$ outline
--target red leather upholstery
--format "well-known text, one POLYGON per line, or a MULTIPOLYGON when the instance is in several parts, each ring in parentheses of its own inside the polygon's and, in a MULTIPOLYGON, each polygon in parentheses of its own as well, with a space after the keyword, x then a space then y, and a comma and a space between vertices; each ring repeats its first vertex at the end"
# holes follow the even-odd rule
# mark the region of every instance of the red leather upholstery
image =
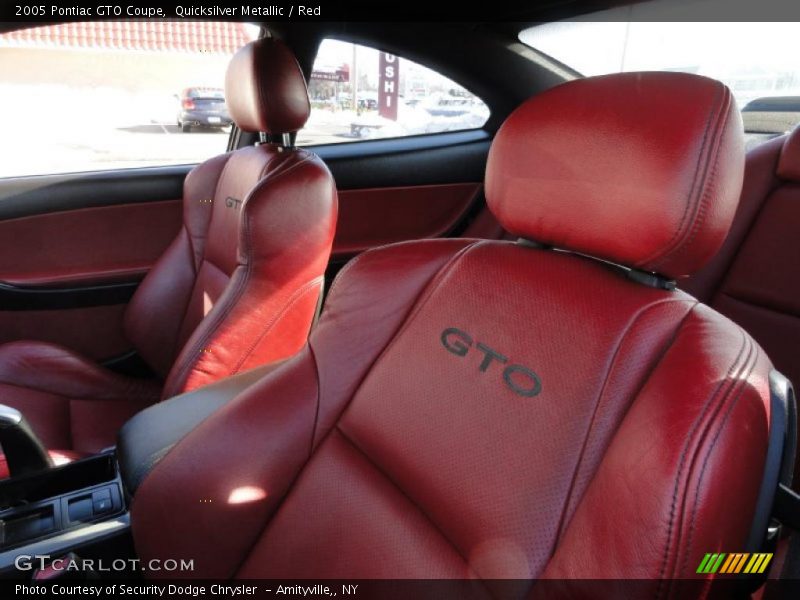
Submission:
POLYGON ((305 342, 317 305, 334 232, 336 217, 335 186, 327 169, 316 156, 303 150, 285 151, 270 145, 247 148, 208 161, 189 174, 184 190, 185 227, 136 292, 125 319, 126 333, 144 359, 166 379, 163 396, 167 398, 263 363, 287 357, 298 350, 305 342))
POLYGON ((800 345, 800 279, 797 274, 800 258, 800 176, 800 128, 790 136, 783 136, 755 148, 747 156, 743 193, 730 234, 718 256, 703 270, 682 285, 685 289, 741 325, 763 346, 778 368, 796 385, 800 385, 800 357, 797 350, 800 345))
POLYGON ((233 57, 226 75, 226 97, 229 113, 240 129, 244 131, 277 134, 295 132, 303 127, 310 113, 310 103, 304 78, 293 53, 280 41, 270 38, 264 38, 243 46, 233 57))
POLYGON ((780 155, 777 170, 777 176, 782 179, 789 181, 800 182, 800 128, 796 128, 786 139, 780 155))
POLYGON ((126 305, 122 304, 82 308, 20 311, 0 311, 0 345, 16 340, 35 339, 66 347, 92 360, 100 360, 110 357, 123 355, 130 350, 130 342, 126 339, 122 326, 126 305))
MULTIPOLYGON (((25 286, 81 286, 118 281, 141 279, 170 243, 182 225, 180 200, 161 201, 99 207, 45 214, 0 221, 0 281, 25 286)), ((92 359, 99 360, 121 355, 130 350, 130 342, 124 337, 122 323, 125 305, 110 305, 67 309, 18 311, 0 309, 0 344, 15 340, 34 339, 62 345, 92 359)))
POLYGON ((349 258, 367 249, 401 241, 446 236, 456 226, 473 204, 482 189, 482 183, 457 183, 450 184, 343 190, 338 191, 339 213, 332 254, 336 258, 349 258))
MULTIPOLYGON (((500 241, 433 240, 398 244, 362 253, 341 272, 306 348, 183 437, 143 481, 133 501, 132 525, 137 551, 143 559, 177 556, 195 559, 192 577, 357 578, 461 578, 618 577, 652 579, 651 595, 678 595, 662 578, 692 577, 704 553, 742 548, 749 528, 766 455, 769 411, 768 358, 743 330, 685 293, 647 287, 628 279, 623 269, 587 257, 500 241)), ((611 114, 644 114, 665 93, 690 125, 681 148, 695 147, 704 130, 691 125, 719 112, 718 103, 705 98, 707 80, 643 74, 636 95, 618 94, 624 108, 586 96, 585 82, 570 83, 541 100, 537 119, 510 118, 490 163, 490 202, 522 233, 542 232, 534 210, 496 177, 517 167, 519 156, 564 163, 605 140, 576 135, 558 158, 535 141, 540 128, 583 97, 587 122, 608 124, 611 114)), ((714 186, 714 219, 693 215, 687 227, 700 242, 670 266, 694 264, 730 218, 741 177, 732 158, 714 186)), ((673 187, 646 198, 657 202, 678 194, 697 165, 677 159, 661 183, 673 187)), ((634 127, 620 120, 627 137, 600 131, 641 151, 640 137, 653 132, 644 121, 634 127)), ((614 76, 588 87, 606 99, 614 88, 629 91, 630 76, 614 76)), ((564 190, 580 189, 585 166, 561 173, 564 190)), ((615 248, 625 213, 614 197, 617 228, 606 231, 608 247, 615 248)), ((741 143, 733 129, 720 138, 725 146, 708 155, 733 153, 741 143)), ((585 199, 558 190, 564 216, 585 199)), ((660 232, 663 223, 637 219, 635 225, 660 232)), ((566 239, 555 219, 549 230, 554 241, 566 239)), ((622 144, 613 151, 633 155, 622 144)), ((629 187, 639 179, 629 172, 629 187)))
POLYGON ((131 415, 158 400, 161 386, 156 382, 130 378, 118 375, 60 346, 36 341, 18 341, 0 346, 0 396, 3 404, 11 405, 23 413, 33 428, 49 448, 74 450, 81 452, 95 452, 114 444, 116 431, 131 415))
MULTIPOLYGON (((214 157, 194 169, 185 180, 183 198, 183 224, 176 238, 144 279, 128 307, 124 321, 126 338, 163 380, 163 384, 118 376, 63 348, 39 342, 22 342, 0 346, 0 401, 22 410, 47 447, 94 452, 114 443, 117 430, 131 415, 159 398, 167 398, 239 372, 292 355, 304 345, 315 314, 332 243, 337 211, 335 184, 321 160, 310 152, 265 144, 214 157)), ((262 71, 242 73, 241 59, 235 59, 229 72, 227 98, 251 92, 252 85, 270 93, 250 100, 274 127, 294 119, 282 102, 293 103, 295 98, 281 100, 281 94, 297 95, 305 85, 302 74, 284 46, 271 42, 256 42, 242 52, 256 65, 270 65, 262 71), (284 83, 274 90, 270 81, 275 78, 284 83), (245 86, 236 77, 245 77, 245 86)))
POLYGON ((175 200, 97 207, 51 213, 0 221, 0 278, 4 282, 20 285, 86 285, 126 279, 144 274, 156 261, 177 233, 182 223, 180 201, 175 200), (20 252, 19 240, 26 240, 25 252, 20 252))
POLYGON ((582 79, 569 88, 558 86, 527 101, 511 115, 499 131, 488 158, 486 189, 488 205, 503 226, 512 234, 557 247, 567 248, 636 268, 679 279, 695 271, 717 252, 728 231, 741 185, 743 150, 741 118, 729 90, 717 81, 679 73, 639 73, 582 79), (527 140, 533 124, 537 124, 536 135, 527 140), (646 100, 651 103, 645 110, 637 110, 646 100))
MULTIPOLYGON (((775 365, 796 387, 800 385, 800 357, 797 350, 800 345, 800 283, 797 276, 800 259, 800 240, 797 235, 800 225, 800 143, 800 127, 788 136, 782 136, 754 148, 747 155, 743 192, 731 231, 719 254, 701 271, 683 283, 685 289, 744 327, 768 353, 775 365)), ((795 481, 800 480, 800 461, 796 460, 795 481)))

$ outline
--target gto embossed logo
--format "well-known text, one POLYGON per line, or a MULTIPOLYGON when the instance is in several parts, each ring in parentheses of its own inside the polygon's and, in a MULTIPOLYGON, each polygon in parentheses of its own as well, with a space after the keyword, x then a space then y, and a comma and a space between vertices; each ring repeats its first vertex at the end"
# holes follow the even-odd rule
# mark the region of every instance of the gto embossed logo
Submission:
POLYGON ((517 394, 526 397, 532 397, 538 395, 542 388, 541 382, 537 374, 527 367, 517 364, 508 364, 510 359, 481 342, 476 343, 469 334, 457 328, 451 327, 443 331, 440 338, 443 345, 449 352, 460 357, 467 357, 473 347, 484 356, 478 366, 479 372, 486 373, 494 361, 506 366, 501 373, 507 387, 517 394))
POLYGON ((231 197, 226 197, 225 202, 226 206, 230 208, 238 209, 242 203, 242 200, 231 197))

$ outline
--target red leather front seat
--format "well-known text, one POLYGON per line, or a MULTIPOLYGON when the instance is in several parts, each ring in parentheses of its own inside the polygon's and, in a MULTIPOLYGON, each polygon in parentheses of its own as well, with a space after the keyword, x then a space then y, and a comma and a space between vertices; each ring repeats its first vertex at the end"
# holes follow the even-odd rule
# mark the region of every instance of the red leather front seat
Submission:
POLYGON ((192 557, 198 578, 640 578, 653 596, 671 594, 669 578, 692 577, 706 552, 741 551, 750 527, 768 445, 770 361, 739 326, 668 284, 701 268, 723 242, 734 213, 742 181, 743 147, 740 118, 729 89, 714 80, 679 73, 632 73, 573 81, 538 95, 516 110, 498 132, 489 156, 486 189, 489 206, 504 227, 530 243, 454 239, 404 243, 365 252, 349 264, 332 288, 320 321, 302 352, 225 406, 176 444, 140 485, 133 501, 131 525, 140 558, 192 557))
MULTIPOLYGON (((197 166, 183 184, 184 224, 178 235, 141 284, 127 310, 124 327, 131 344, 164 382, 136 380, 116 374, 63 347, 35 341, 21 341, 0 346, 0 402, 21 410, 48 448, 94 452, 114 443, 117 430, 134 413, 161 398, 170 397, 255 366, 292 355, 305 343, 318 303, 335 227, 337 204, 334 181, 322 161, 309 151, 273 144, 264 144, 217 156, 197 166)), ((304 77, 292 53, 281 42, 263 38, 244 47, 232 59, 226 77, 226 97, 230 114, 240 129, 250 132, 266 132, 277 137, 302 129, 310 109, 304 77)))

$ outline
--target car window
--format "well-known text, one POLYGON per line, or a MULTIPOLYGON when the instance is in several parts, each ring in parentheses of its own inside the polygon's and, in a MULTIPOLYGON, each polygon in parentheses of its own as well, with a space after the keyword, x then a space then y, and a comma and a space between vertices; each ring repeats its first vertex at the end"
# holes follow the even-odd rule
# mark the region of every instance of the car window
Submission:
POLYGON ((195 21, 161 22, 152 21, 81 22, 18 30, 0 35, 0 94, 5 118, 0 146, 0 177, 115 169, 159 165, 196 163, 226 150, 230 124, 222 91, 226 67, 234 51, 258 35, 258 28, 246 24, 195 21))
POLYGON ((800 122, 800 55, 797 51, 797 41, 800 37, 800 23, 736 22, 653 22, 643 20, 652 15, 658 1, 640 5, 596 13, 585 20, 549 23, 527 28, 519 34, 522 42, 587 76, 626 71, 654 70, 677 71, 699 74, 718 79, 730 87, 742 112, 748 148, 789 131, 800 122))
POLYGON ((489 109, 482 100, 454 81, 426 67, 401 57, 361 45, 326 38, 320 46, 309 82, 309 93, 312 105, 311 115, 305 128, 298 133, 297 145, 310 145, 349 142, 380 138, 390 138, 480 128, 489 119, 489 109))

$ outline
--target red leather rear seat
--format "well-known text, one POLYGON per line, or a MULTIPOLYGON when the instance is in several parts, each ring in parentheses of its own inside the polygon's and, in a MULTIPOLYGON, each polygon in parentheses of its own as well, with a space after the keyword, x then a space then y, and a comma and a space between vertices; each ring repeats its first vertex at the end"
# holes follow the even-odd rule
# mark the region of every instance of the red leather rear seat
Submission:
POLYGON ((743 191, 731 231, 719 254, 701 271, 683 283, 681 287, 735 321, 750 333, 769 355, 777 368, 796 385, 800 385, 800 127, 791 134, 775 139, 753 149, 747 156, 743 191))

